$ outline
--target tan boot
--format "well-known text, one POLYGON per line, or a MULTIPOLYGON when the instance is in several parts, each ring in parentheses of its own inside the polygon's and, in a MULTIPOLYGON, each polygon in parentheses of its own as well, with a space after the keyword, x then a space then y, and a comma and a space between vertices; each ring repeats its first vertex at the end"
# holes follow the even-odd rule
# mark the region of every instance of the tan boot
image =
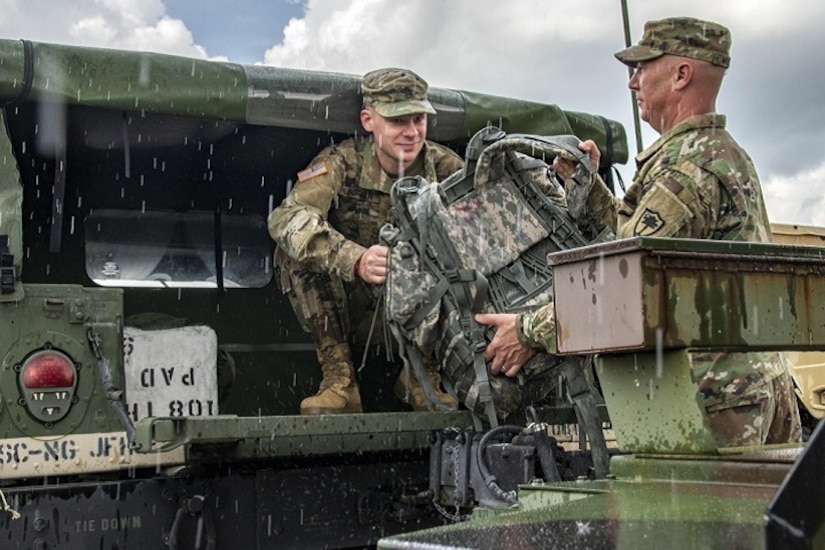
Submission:
POLYGON ((317 355, 322 368, 323 378, 320 384, 319 390, 315 395, 303 399, 300 405, 300 414, 307 415, 358 413, 363 412, 359 390, 355 378, 355 373, 350 357, 349 346, 345 344, 339 344, 318 351, 317 355))
MULTIPOLYGON (((412 406, 414 411, 426 411, 430 410, 424 391, 413 369, 409 368, 409 381, 406 370, 402 370, 397 379, 394 386, 394 392, 396 397, 412 406)), ((425 361, 426 374, 431 383, 440 402, 447 406, 451 410, 456 410, 458 407, 458 402, 454 397, 442 390, 441 385, 441 377, 437 364, 425 361)))

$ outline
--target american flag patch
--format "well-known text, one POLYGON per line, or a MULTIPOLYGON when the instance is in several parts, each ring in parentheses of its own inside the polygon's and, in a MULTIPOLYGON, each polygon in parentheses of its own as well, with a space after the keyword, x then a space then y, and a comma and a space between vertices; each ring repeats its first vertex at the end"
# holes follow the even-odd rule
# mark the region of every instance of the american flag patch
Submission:
POLYGON ((328 172, 326 165, 323 163, 319 163, 302 170, 297 175, 299 183, 304 182, 316 176, 322 175, 328 172))

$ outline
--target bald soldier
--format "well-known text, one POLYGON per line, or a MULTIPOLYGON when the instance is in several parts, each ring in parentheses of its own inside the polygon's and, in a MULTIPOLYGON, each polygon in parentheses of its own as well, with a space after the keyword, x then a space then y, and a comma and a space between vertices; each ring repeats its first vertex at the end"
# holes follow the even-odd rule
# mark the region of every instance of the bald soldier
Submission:
MULTIPOLYGON (((280 283, 304 329, 312 335, 322 372, 319 392, 301 401, 300 414, 362 413, 361 397, 355 376, 351 345, 357 340, 363 345, 387 275, 388 248, 379 244, 379 229, 389 221, 391 187, 396 180, 405 176, 421 176, 429 181, 440 181, 463 167, 463 160, 448 148, 426 140, 427 116, 436 113, 427 98, 428 85, 421 77, 410 70, 391 68, 373 71, 363 76, 361 83, 363 105, 359 118, 369 137, 348 139, 322 150, 298 176, 293 190, 269 216, 268 228, 277 245, 275 261, 280 270, 280 283)), ((428 409, 420 384, 412 372, 408 378, 401 373, 394 392, 418 411, 428 409)), ((441 403, 456 409, 456 400, 441 390, 437 363, 427 362, 427 373, 441 403)))
MULTIPOLYGON (((635 91, 641 116, 661 137, 636 157, 637 168, 632 184, 622 199, 616 198, 597 175, 586 189, 573 189, 577 184, 571 178, 575 165, 558 157, 553 165, 560 177, 565 178, 568 191, 585 194, 589 210, 608 227, 614 228, 618 238, 649 236, 761 242, 772 242, 771 231, 759 181, 752 160, 725 129, 726 117, 716 113, 716 100, 730 57, 731 36, 728 29, 716 23, 683 17, 646 22, 641 42, 615 54, 618 60, 635 69, 628 86, 635 91)), ((719 447, 794 442, 801 438, 801 426, 787 361, 782 353, 692 353, 690 359, 707 415, 719 447)), ((538 310, 518 315, 480 315, 477 321, 498 326, 498 332, 486 351, 493 372, 513 376, 537 348, 552 354, 557 350, 553 307, 551 303, 538 310)), ((597 167, 600 153, 591 140, 579 144, 597 167)))

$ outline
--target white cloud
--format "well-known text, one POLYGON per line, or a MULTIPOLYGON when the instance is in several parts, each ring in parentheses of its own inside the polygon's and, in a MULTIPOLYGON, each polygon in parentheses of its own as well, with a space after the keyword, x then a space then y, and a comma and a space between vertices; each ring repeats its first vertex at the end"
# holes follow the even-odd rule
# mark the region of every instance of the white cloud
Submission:
POLYGON ((817 167, 788 175, 772 175, 762 182, 764 196, 768 209, 770 219, 775 222, 794 223, 825 226, 825 193, 823 193, 823 182, 825 182, 825 161, 817 167))
MULTIPOLYGON (((633 157, 635 144, 630 96, 626 88, 627 70, 611 56, 625 43, 619 2, 612 0, 418 0, 406 3, 394 0, 306 0, 304 16, 292 19, 284 30, 284 40, 259 53, 265 64, 359 74, 381 66, 405 66, 418 72, 434 85, 558 104, 565 109, 599 114, 624 124, 633 157)), ((812 59, 825 49, 825 34, 818 29, 825 18, 825 2, 818 0, 692 0, 629 1, 631 42, 639 40, 645 20, 681 15, 711 19, 729 26, 733 34, 733 62, 718 102, 720 111, 728 115, 728 128, 753 157, 766 187, 766 202, 773 219, 801 223, 824 223, 825 207, 817 192, 825 158, 822 148, 800 158, 799 151, 810 151, 810 143, 825 143, 825 109, 821 108, 820 90, 825 89, 825 73, 812 69, 812 59)), ((160 0, 0 0, 0 37, 152 51, 204 58, 208 53, 197 43, 185 22, 171 17, 160 0)), ((266 37, 238 34, 237 40, 257 45, 279 33, 274 28, 266 37)), ((620 169, 627 180, 633 174, 632 161, 620 169)), ((234 2, 218 2, 228 14, 237 8, 234 2)), ((656 134, 644 127, 644 144, 651 143, 656 134)), ((213 25, 225 24, 218 17, 213 25)))
POLYGON ((29 40, 90 46, 152 51, 202 58, 207 57, 205 50, 194 42, 192 34, 182 21, 169 17, 161 0, 74 0, 70 2, 42 0, 4 0, 0 6, 4 15, 0 17, 0 36, 10 38, 24 38, 29 40))
MULTIPOLYGON (((359 74, 381 66, 405 66, 418 72, 434 85, 559 104, 564 109, 596 113, 624 124, 632 156, 636 152, 630 95, 626 87, 628 71, 611 56, 625 45, 619 2, 601 0, 471 0, 398 2, 386 0, 308 0, 304 17, 290 21, 282 42, 266 50, 265 64, 359 74)), ((805 58, 825 48, 825 36, 817 28, 825 18, 825 1, 799 0, 789 4, 783 0, 693 0, 659 0, 655 2, 630 2, 631 43, 640 39, 644 21, 679 15, 715 20, 728 26, 733 33, 733 63, 719 99, 719 109, 728 116, 728 128, 755 160, 761 174, 770 173, 771 193, 764 193, 772 218, 812 224, 816 210, 804 205, 801 196, 809 197, 808 204, 820 200, 811 191, 782 197, 780 189, 803 187, 797 158, 788 154, 800 149, 798 142, 825 143, 825 112, 815 91, 825 87, 825 75, 813 70, 805 58)), ((804 173, 810 190, 825 174, 813 169, 804 173)), ((644 144, 650 144, 657 136, 643 124, 644 144)), ((621 171, 627 181, 633 173, 632 159, 621 171)))

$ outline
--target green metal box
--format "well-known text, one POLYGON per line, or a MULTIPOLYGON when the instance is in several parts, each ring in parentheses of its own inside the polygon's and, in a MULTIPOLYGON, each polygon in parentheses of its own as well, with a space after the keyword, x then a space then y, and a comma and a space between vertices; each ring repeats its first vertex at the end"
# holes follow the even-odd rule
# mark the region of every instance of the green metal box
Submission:
POLYGON ((554 293, 558 350, 560 354, 571 354, 709 347, 733 350, 815 350, 825 348, 825 301, 815 297, 825 295, 825 248, 816 247, 685 239, 630 238, 552 254, 547 257, 554 274, 554 293))

